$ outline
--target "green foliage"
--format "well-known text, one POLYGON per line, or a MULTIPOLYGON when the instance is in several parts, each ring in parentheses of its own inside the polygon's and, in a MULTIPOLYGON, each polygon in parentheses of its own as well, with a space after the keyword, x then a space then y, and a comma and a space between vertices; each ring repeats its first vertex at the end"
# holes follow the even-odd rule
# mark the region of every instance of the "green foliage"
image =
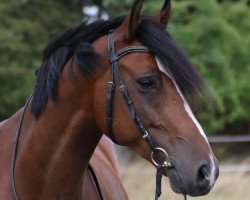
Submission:
POLYGON ((0 1, 0 119, 6 118, 18 109, 25 101, 31 92, 34 84, 34 72, 36 68, 38 68, 41 62, 43 48, 51 39, 54 36, 60 32, 73 25, 80 22, 82 17, 81 10, 81 2, 77 0, 65 1, 57 1, 45 0, 41 1, 31 0, 12 0, 10 1, 0 1))
MULTIPOLYGON (((250 7, 246 6, 246 1, 228 1, 221 4, 214 0, 204 0, 194 1, 196 0, 180 1, 174 1, 172 18, 169 29, 173 36, 189 54, 193 62, 205 79, 211 92, 214 101, 214 105, 208 108, 206 112, 200 114, 199 116, 206 125, 207 130, 211 133, 221 130, 225 131, 226 125, 236 125, 237 129, 237 123, 242 122, 249 123, 250 119, 250 110, 249 106, 250 98, 250 87, 249 83, 250 71, 249 53, 250 43, 249 44, 250 36, 249 22, 250 18, 250 7)), ((248 130, 237 130, 240 131, 246 131, 248 130)))
MULTIPOLYGON (((250 86, 249 82, 250 74, 250 60, 249 56, 250 48, 250 4, 248 0, 172 0, 172 13, 170 23, 168 29, 174 38, 187 53, 204 78, 211 92, 214 101, 213 105, 209 105, 205 112, 199 113, 199 117, 210 134, 220 131, 227 131, 228 127, 237 129, 242 125, 250 124, 250 110, 249 106, 250 98, 250 86)), ((81 1, 77 0, 73 0, 69 1, 63 0, 52 1, 48 0, 39 1, 35 0, 11 0, 11 1, 0 1, 0 119, 4 119, 16 110, 23 103, 32 90, 34 79, 34 69, 38 68, 41 60, 42 50, 45 45, 52 37, 68 27, 80 22, 82 17, 81 10, 81 1)), ((116 16, 129 11, 134 0, 126 0, 122 1, 114 0, 92 0, 96 3, 106 8, 111 16, 116 16)), ((145 0, 144 11, 152 13, 160 9, 164 0, 145 0)))

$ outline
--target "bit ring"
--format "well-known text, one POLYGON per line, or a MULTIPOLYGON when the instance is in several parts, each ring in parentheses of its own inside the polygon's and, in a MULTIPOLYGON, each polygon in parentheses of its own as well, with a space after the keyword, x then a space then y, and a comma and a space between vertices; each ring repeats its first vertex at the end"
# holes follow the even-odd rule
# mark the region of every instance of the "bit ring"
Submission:
POLYGON ((170 163, 168 154, 167 153, 163 148, 158 147, 153 151, 151 153, 151 159, 154 165, 158 167, 163 166, 161 167, 166 167, 170 168, 174 166, 170 163), (160 152, 164 154, 165 156, 165 160, 161 163, 159 163, 155 160, 154 155, 156 152, 160 152))

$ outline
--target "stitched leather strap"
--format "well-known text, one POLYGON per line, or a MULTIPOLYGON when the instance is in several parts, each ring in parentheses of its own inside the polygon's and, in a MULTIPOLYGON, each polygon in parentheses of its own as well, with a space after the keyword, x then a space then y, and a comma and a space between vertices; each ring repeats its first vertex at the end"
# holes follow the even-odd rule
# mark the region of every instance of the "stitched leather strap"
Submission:
POLYGON ((112 114, 113 99, 114 89, 114 76, 115 76, 118 82, 119 87, 121 94, 127 105, 130 113, 130 115, 133 120, 137 126, 142 136, 146 141, 149 145, 152 151, 153 151, 158 147, 155 143, 151 138, 147 131, 144 127, 137 113, 132 101, 131 100, 120 72, 118 64, 118 60, 124 56, 130 53, 142 53, 149 52, 148 48, 144 46, 132 46, 126 47, 120 50, 116 53, 115 51, 114 44, 114 30, 111 30, 109 34, 108 41, 109 60, 110 66, 110 76, 108 85, 107 106, 107 115, 108 133, 111 139, 116 143, 118 143, 117 142, 113 134, 112 125, 113 121, 112 114))

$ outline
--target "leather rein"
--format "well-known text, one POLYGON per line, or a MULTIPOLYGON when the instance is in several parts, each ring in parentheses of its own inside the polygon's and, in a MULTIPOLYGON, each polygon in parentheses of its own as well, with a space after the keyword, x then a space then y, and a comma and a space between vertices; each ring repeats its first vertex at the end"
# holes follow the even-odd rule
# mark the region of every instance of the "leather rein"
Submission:
POLYGON ((25 113, 26 110, 29 104, 32 99, 32 95, 31 95, 26 102, 21 116, 18 127, 16 131, 16 132, 13 144, 13 148, 11 162, 10 168, 11 178, 11 186, 13 195, 13 199, 15 200, 19 200, 16 190, 15 179, 15 166, 17 154, 18 143, 20 136, 21 131, 24 117, 25 113))
POLYGON ((145 128, 138 115, 135 108, 133 103, 128 93, 125 83, 119 70, 118 62, 120 58, 128 54, 136 52, 143 53, 147 53, 151 51, 145 46, 132 46, 126 47, 122 49, 115 53, 114 40, 114 36, 115 30, 111 30, 109 33, 108 40, 109 63, 110 65, 110 75, 108 84, 107 105, 107 116, 108 132, 111 139, 116 143, 117 142, 113 134, 112 125, 113 120, 112 111, 113 99, 115 83, 114 82, 114 78, 116 78, 118 83, 119 89, 122 96, 128 107, 130 115, 139 130, 142 137, 148 144, 151 149, 151 157, 152 161, 157 168, 156 179, 156 183, 155 200, 159 198, 161 194, 161 180, 164 167, 171 168, 174 166, 170 162, 167 152, 162 148, 158 147, 145 128), (156 153, 160 153, 165 156, 165 160, 160 163, 156 161, 154 157, 156 153))

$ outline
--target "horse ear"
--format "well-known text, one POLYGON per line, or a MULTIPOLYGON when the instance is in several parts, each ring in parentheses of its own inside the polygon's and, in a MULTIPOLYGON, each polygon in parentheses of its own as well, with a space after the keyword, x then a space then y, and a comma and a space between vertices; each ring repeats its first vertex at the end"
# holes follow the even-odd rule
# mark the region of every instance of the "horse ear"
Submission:
POLYGON ((124 21, 120 27, 121 28, 125 28, 127 30, 126 39, 126 40, 131 41, 135 38, 135 33, 137 29, 141 22, 141 13, 143 2, 143 0, 135 0, 135 1, 131 10, 130 15, 127 16, 124 21))
POLYGON ((171 12, 171 4, 170 0, 165 0, 164 4, 160 12, 159 12, 154 15, 153 14, 153 19, 154 19, 159 23, 165 26, 167 26, 171 12))
POLYGON ((136 30, 139 25, 140 25, 141 21, 141 13, 143 2, 143 0, 136 0, 134 4, 133 5, 129 18, 128 36, 129 41, 134 39, 136 30))

